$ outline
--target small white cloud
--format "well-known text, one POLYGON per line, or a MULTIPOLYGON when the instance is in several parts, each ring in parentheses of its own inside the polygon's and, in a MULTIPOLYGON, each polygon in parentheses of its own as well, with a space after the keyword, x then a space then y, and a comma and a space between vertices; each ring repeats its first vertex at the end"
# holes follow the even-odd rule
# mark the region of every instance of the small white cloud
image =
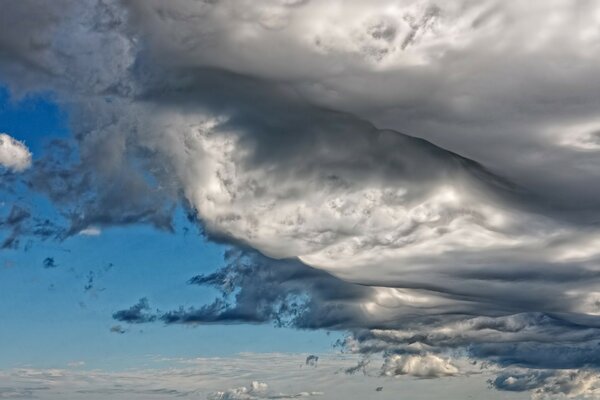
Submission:
POLYGON ((458 368, 449 361, 435 355, 428 354, 424 355, 393 355, 387 358, 382 369, 385 376, 409 375, 421 378, 434 378, 446 376, 452 376, 460 374, 458 368))
POLYGON ((96 227, 92 227, 94 226, 83 229, 79 233, 80 235, 89 236, 99 236, 101 233, 101 229, 96 227))
POLYGON ((31 153, 24 143, 21 142, 4 133, 0 133, 0 166, 19 172, 29 168, 31 164, 31 153))

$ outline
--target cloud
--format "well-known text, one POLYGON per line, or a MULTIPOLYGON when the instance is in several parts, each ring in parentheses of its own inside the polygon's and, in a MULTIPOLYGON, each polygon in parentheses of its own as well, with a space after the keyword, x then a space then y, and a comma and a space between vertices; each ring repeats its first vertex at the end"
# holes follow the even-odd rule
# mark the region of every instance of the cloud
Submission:
POLYGON ((62 212, 69 224, 65 233, 66 237, 84 232, 93 234, 104 226, 114 226, 146 223, 166 231, 172 231, 171 221, 174 208, 173 199, 165 195, 161 189, 151 187, 147 177, 143 176, 142 171, 127 165, 134 160, 114 160, 124 156, 117 153, 120 145, 105 138, 103 143, 98 143, 99 139, 92 139, 91 147, 86 154, 81 154, 82 149, 77 150, 73 143, 61 141, 53 141, 48 147, 46 155, 37 160, 35 169, 26 177, 28 187, 31 191, 41 193, 48 197, 62 212))
MULTIPOLYGON (((345 328, 362 326, 369 323, 367 316, 362 310, 362 301, 374 292, 371 288, 352 284, 339 280, 324 272, 304 265, 294 260, 278 261, 267 258, 255 252, 232 251, 227 254, 229 264, 215 273, 193 277, 188 283, 195 285, 205 285, 214 287, 222 291, 222 296, 217 298, 213 302, 199 308, 179 309, 158 314, 157 318, 168 324, 245 323, 263 323, 272 322, 278 326, 288 326, 307 329, 328 328, 345 328)), ((135 305, 128 309, 116 313, 112 316, 117 320, 125 322, 152 322, 147 300, 143 299, 135 305)))
POLYGON ((116 320, 129 323, 140 323, 151 322, 155 320, 156 316, 153 314, 149 313, 150 308, 148 300, 145 298, 141 298, 138 303, 130 307, 129 309, 116 312, 113 314, 113 318, 116 320))
MULTIPOLYGON (((302 368, 302 362, 307 354, 260 354, 246 353, 222 358, 217 357, 199 358, 165 359, 160 357, 149 357, 142 360, 149 367, 142 369, 110 370, 78 368, 56 369, 39 369, 25 368, 0 370, 0 387, 10 389, 11 393, 28 390, 34 395, 43 400, 58 400, 67 396, 73 398, 85 397, 93 400, 114 399, 183 398, 219 398, 219 392, 228 399, 244 398, 267 399, 315 398, 330 400, 341 398, 364 398, 372 392, 373 378, 365 377, 356 378, 337 373, 340 368, 354 361, 355 356, 334 354, 319 354, 322 358, 320 368, 302 368)), ((389 384, 391 390, 401 389, 406 393, 419 393, 418 382, 403 382, 399 379, 389 384)))
POLYGON ((46 257, 43 261, 43 267, 48 269, 49 268, 54 268, 58 267, 53 257, 46 257))
POLYGON ((503 373, 489 382, 492 386, 500 390, 517 392, 528 391, 533 391, 532 399, 546 399, 558 396, 565 398, 595 398, 600 392, 600 378, 597 372, 574 370, 537 370, 535 371, 507 371, 503 373))
POLYGON ((315 355, 308 355, 305 361, 305 365, 310 366, 312 366, 316 367, 318 364, 319 357, 315 355))
POLYGON ((387 376, 406 375, 410 375, 421 378, 436 378, 444 376, 453 376, 459 373, 458 368, 451 364, 449 361, 434 355, 426 355, 422 356, 414 355, 394 355, 387 358, 385 363, 382 368, 382 373, 387 376))
POLYGON ((359 371, 363 373, 363 375, 367 375, 367 368, 370 364, 370 360, 366 359, 362 359, 354 366, 345 369, 344 371, 346 374, 353 375, 359 372, 359 371))
POLYGON ((0 244, 0 248, 5 249, 16 249, 20 247, 21 243, 22 236, 32 236, 41 240, 56 239, 60 240, 63 236, 64 232, 64 228, 47 218, 33 215, 33 211, 18 204, 13 204, 5 215, 4 218, 0 217, 0 229, 8 232, 6 236, 0 244))
MULTIPOLYGON (((431 379, 409 379, 405 376, 398 376, 393 379, 378 377, 377 368, 370 368, 369 373, 349 376, 339 372, 358 360, 355 355, 330 353, 320 354, 320 368, 302 368, 302 362, 307 354, 258 354, 246 353, 227 357, 166 359, 159 357, 143 359, 146 369, 129 369, 122 371, 79 368, 55 369, 40 369, 24 368, 0 370, 0 390, 13 396, 20 392, 25 399, 35 397, 46 400, 57 400, 68 396, 74 398, 83 397, 91 399, 145 399, 149 397, 172 398, 205 398, 221 394, 233 396, 239 395, 261 399, 272 398, 300 398, 312 396, 325 400, 369 398, 384 378, 386 388, 376 395, 385 400, 397 399, 399 393, 417 400, 428 400, 432 395, 459 398, 467 393, 492 399, 505 398, 505 394, 486 391, 485 386, 466 380, 462 377, 431 379), (247 383, 256 381, 255 385, 247 383)), ((489 377, 491 385, 496 379, 498 387, 508 378, 513 391, 533 390, 536 396, 561 394, 594 396, 593 385, 588 385, 588 381, 597 383, 597 375, 579 372, 546 370, 535 373, 525 370, 514 369, 505 371, 503 376, 493 377, 494 371, 483 370, 479 372, 483 381, 489 377), (517 385, 516 380, 530 383, 517 385)))
MULTIPOLYGON (((426 301, 427 309, 417 300, 434 296, 429 289, 404 289, 358 285, 346 282, 331 275, 292 260, 273 260, 254 252, 230 251, 228 255, 229 264, 213 274, 194 276, 188 283, 195 285, 209 285, 221 290, 223 296, 201 308, 181 309, 157 315, 157 319, 169 324, 251 323, 270 322, 276 325, 300 328, 349 330, 351 334, 340 344, 347 351, 368 357, 381 353, 384 357, 379 374, 390 376, 408 375, 419 378, 426 378, 476 375, 481 373, 480 366, 490 368, 492 372, 512 367, 539 369, 579 369, 592 375, 600 360, 597 345, 600 335, 600 330, 594 320, 574 316, 546 314, 532 311, 512 314, 483 316, 482 303, 465 301, 460 293, 444 292, 444 302, 426 301), (455 301, 457 309, 448 305, 455 301), (409 299, 414 305, 404 304, 409 299)), ((366 357, 353 366, 344 368, 348 374, 367 373, 367 366, 380 364, 366 357)), ((538 309, 534 302, 531 310, 538 309)), ((549 281, 556 286, 555 278, 549 281)), ((144 316, 134 321, 148 319, 144 316)))
MULTIPOLYGON (((146 300, 114 314, 114 319, 130 323, 160 321, 167 324, 268 323, 305 329, 339 329, 351 333, 345 347, 363 355, 381 354, 393 375, 436 376, 462 375, 463 359, 509 368, 595 371, 600 365, 595 344, 598 340, 600 233, 597 225, 600 201, 597 143, 598 80, 597 76, 598 6, 592 2, 574 3, 556 0, 528 4, 460 1, 442 5, 428 0, 323 2, 145 1, 63 1, 59 4, 28 0, 5 7, 2 19, 24 21, 13 30, 0 30, 0 75, 16 94, 49 89, 69 112, 74 143, 55 143, 25 177, 31 190, 47 195, 70 222, 64 236, 110 226, 143 223, 171 231, 174 206, 182 201, 210 239, 245 249, 218 272, 193 278, 190 283, 217 287, 224 293, 210 304, 153 313, 146 300)), ((15 249, 20 235, 35 231, 32 214, 20 206, 7 212, 1 225, 9 231, 2 247, 15 249)))
POLYGON ((114 325, 110 328, 110 332, 114 333, 123 334, 127 332, 121 325, 114 325))
POLYGON ((86 228, 80 231, 79 234, 85 236, 98 236, 101 234, 101 230, 99 228, 95 227, 88 227, 90 228, 86 228))
POLYGON ((247 400, 270 399, 288 399, 310 397, 323 395, 319 392, 301 392, 297 394, 286 394, 280 393, 276 394, 270 393, 267 383, 253 381, 249 387, 244 386, 223 391, 219 391, 209 394, 208 399, 211 400, 247 400))
POLYGON ((31 166, 31 154, 29 150, 25 145, 25 144, 17 140, 5 133, 0 133, 0 166, 4 167, 4 168, 18 172, 22 172, 31 166))
POLYGON ((22 388, 18 387, 14 388, 8 387, 0 387, 0 399, 29 399, 36 398, 37 391, 42 391, 48 388, 26 388, 28 387, 22 388))
POLYGON ((0 225, 5 229, 9 229, 10 231, 9 236, 3 241, 2 248, 14 248, 18 246, 18 237, 24 228, 25 222, 28 221, 31 216, 28 210, 18 206, 13 206, 8 215, 4 219, 0 225))

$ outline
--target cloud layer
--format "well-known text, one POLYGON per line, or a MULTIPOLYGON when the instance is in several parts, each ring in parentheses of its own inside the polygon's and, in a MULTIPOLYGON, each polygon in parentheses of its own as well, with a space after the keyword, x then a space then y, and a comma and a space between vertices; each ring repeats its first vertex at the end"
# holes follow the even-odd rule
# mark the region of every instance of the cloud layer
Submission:
POLYGON ((7 398, 37 398, 45 400, 58 400, 66 397, 93 399, 151 399, 162 400, 188 398, 193 399, 288 399, 292 398, 318 400, 377 398, 381 400, 392 400, 397 398, 399 393, 418 400, 443 397, 455 400, 464 399, 467 395, 478 396, 484 395, 492 399, 504 398, 486 389, 485 378, 465 388, 465 378, 442 378, 438 380, 418 381, 402 377, 397 378, 379 377, 377 367, 368 368, 366 375, 348 375, 342 372, 345 367, 357 361, 357 356, 326 353, 320 355, 320 363, 316 368, 304 365, 305 354, 258 354, 246 353, 222 358, 194 358, 166 359, 155 357, 143 358, 142 363, 146 368, 117 371, 106 371, 75 365, 49 369, 18 368, 0 371, 0 393, 7 398), (376 387, 384 386, 380 394, 376 392, 376 387))

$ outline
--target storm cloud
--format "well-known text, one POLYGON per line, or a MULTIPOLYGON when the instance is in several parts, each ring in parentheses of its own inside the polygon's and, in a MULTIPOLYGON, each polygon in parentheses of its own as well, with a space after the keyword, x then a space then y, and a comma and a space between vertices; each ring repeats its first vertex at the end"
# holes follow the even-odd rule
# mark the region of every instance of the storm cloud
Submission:
MULTIPOLYGON (((600 302, 599 280, 600 208, 599 174, 598 55, 600 8, 593 2, 546 1, 533 3, 398 1, 265 2, 201 1, 63 1, 56 3, 28 0, 6 6, 1 19, 25 21, 12 29, 0 29, 0 75, 16 95, 49 89, 69 111, 75 153, 56 149, 36 162, 27 177, 31 189, 48 196, 70 221, 67 235, 107 226, 145 223, 169 231, 175 204, 185 204, 209 238, 243 250, 228 257, 226 266, 213 274, 191 277, 190 284, 216 286, 223 295, 207 305, 152 313, 146 300, 113 315, 122 322, 207 323, 267 323, 306 329, 336 329, 351 333, 343 346, 364 355, 383 353, 382 375, 411 375, 424 378, 473 374, 473 362, 492 368, 523 368, 519 376, 499 377, 490 385, 501 390, 541 390, 544 394, 593 395, 593 384, 574 385, 579 389, 560 389, 565 376, 590 377, 597 375, 600 302)), ((12 227, 10 247, 21 233, 25 216, 16 208, 3 222, 12 227)))

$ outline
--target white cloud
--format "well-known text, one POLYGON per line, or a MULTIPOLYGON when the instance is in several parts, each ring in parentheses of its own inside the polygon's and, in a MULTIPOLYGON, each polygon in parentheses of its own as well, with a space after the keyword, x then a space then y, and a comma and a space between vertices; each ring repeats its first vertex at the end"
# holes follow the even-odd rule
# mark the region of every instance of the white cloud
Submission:
POLYGON ((41 400, 60 400, 66 398, 83 398, 93 400, 103 400, 107 398, 122 400, 174 399, 184 397, 226 400, 274 399, 361 400, 372 397, 377 387, 384 386, 384 390, 376 395, 379 400, 396 400, 400 394, 416 400, 429 400, 435 398, 463 399, 466 393, 491 400, 504 398, 500 394, 489 391, 485 385, 485 379, 465 387, 465 378, 459 377, 434 382, 400 376, 393 379, 381 376, 375 367, 366 375, 346 375, 343 370, 356 363, 358 357, 350 355, 330 354, 319 354, 319 367, 306 369, 304 362, 307 354, 263 354, 247 353, 229 357, 202 357, 191 359, 168 359, 158 357, 154 360, 143 360, 150 366, 146 369, 129 369, 125 371, 105 371, 97 369, 43 369, 25 368, 0 370, 0 387, 7 393, 28 393, 22 398, 33 397, 32 393, 41 400))
POLYGON ((253 381, 249 387, 244 386, 223 391, 214 392, 208 395, 208 400, 249 400, 272 399, 286 399, 303 398, 323 395, 323 392, 302 392, 294 394, 276 393, 269 390, 268 384, 256 381, 253 381))
POLYGON ((89 236, 98 236, 102 233, 101 229, 97 227, 91 226, 80 231, 79 233, 80 235, 89 236))
POLYGON ((252 381, 250 387, 243 386, 238 388, 229 389, 225 391, 218 391, 210 394, 207 398, 210 400, 252 400, 261 398, 265 398, 267 392, 268 384, 256 381, 252 381))
POLYGON ((17 172, 21 172, 30 167, 31 163, 31 153, 25 144, 17 140, 5 133, 0 133, 0 166, 17 172))
POLYGON ((424 355, 394 355, 387 357, 382 369, 383 374, 388 376, 409 375, 421 378, 437 378, 445 376, 453 376, 459 374, 459 369, 448 360, 432 354, 426 354, 424 355))

